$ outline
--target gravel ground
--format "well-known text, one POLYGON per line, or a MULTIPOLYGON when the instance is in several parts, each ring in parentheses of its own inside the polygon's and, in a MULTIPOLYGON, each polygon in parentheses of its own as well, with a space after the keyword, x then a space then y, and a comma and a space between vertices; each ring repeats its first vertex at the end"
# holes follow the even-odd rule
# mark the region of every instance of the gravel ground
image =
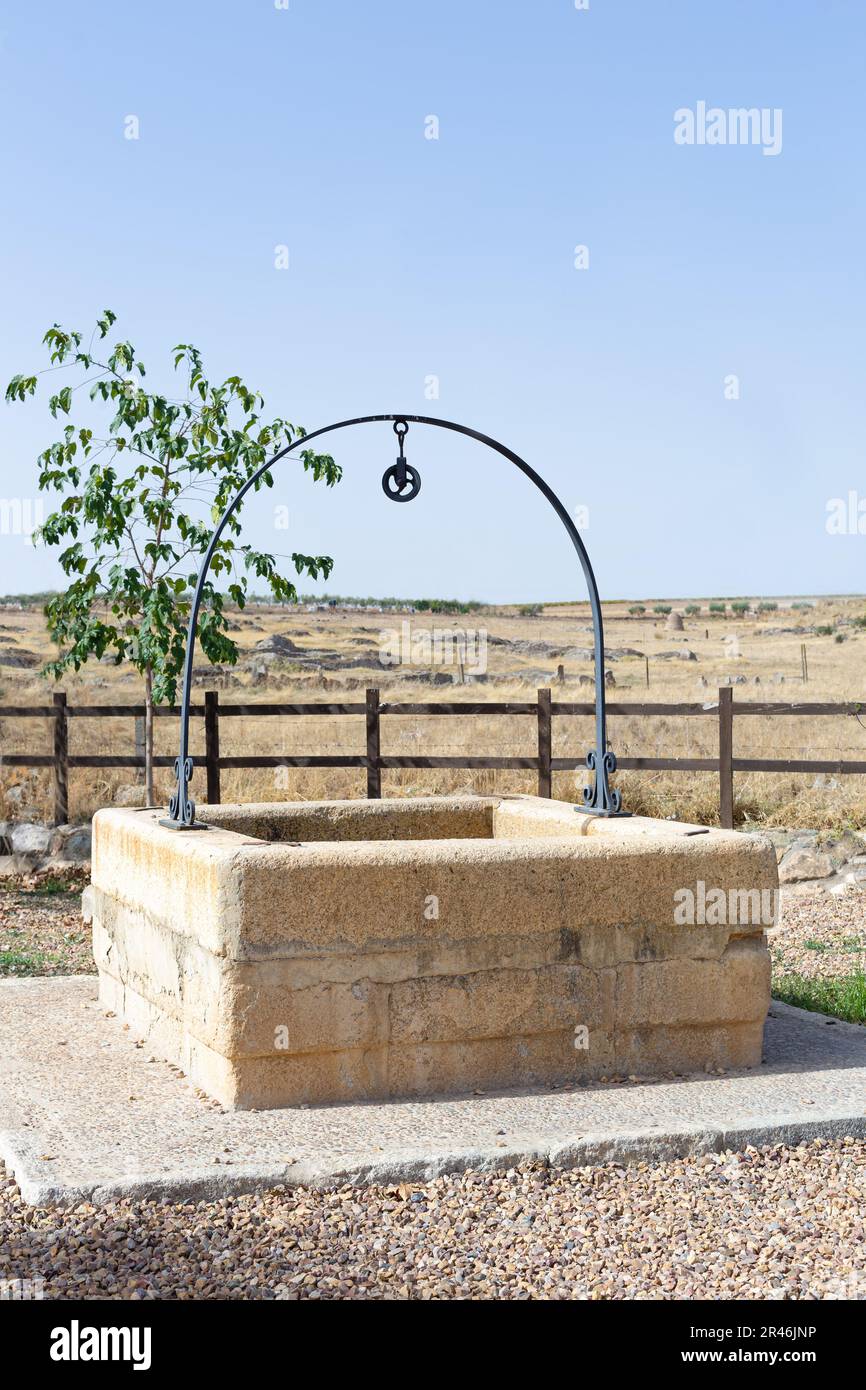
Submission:
POLYGON ((82 870, 40 873, 31 877, 0 881, 0 976, 18 976, 88 974, 94 971, 89 932, 81 920, 80 894, 89 876, 82 870))
POLYGON ((839 895, 818 891, 793 895, 783 895, 779 926, 769 933, 774 975, 794 974, 812 978, 840 978, 866 968, 866 891, 853 889, 839 895))
POLYGON ((9 1178, 0 1184, 0 1278, 45 1279, 45 1298, 208 1299, 866 1299, 866 1142, 847 1139, 791 1148, 780 1146, 628 1168, 613 1165, 564 1171, 528 1165, 501 1175, 468 1173, 424 1185, 321 1191, 300 1189, 198 1204, 117 1203, 97 1209, 85 1204, 69 1211, 28 1209, 9 1178))

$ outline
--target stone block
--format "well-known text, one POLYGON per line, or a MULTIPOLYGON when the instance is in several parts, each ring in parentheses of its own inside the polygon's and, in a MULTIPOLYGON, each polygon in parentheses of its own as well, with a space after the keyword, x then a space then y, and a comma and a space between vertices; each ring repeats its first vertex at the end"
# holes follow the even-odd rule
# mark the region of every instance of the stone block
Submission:
POLYGON ((778 888, 775 852, 760 838, 637 818, 606 820, 578 815, 570 805, 530 797, 442 798, 201 808, 210 827, 183 833, 159 825, 160 812, 114 808, 96 814, 92 886, 87 895, 102 1000, 154 1050, 175 1063, 200 1087, 229 1107, 261 1107, 381 1099, 586 1080, 618 1071, 643 1075, 758 1064, 769 995, 769 959, 760 921, 738 920, 749 903, 778 888), (706 911, 719 898, 725 910, 706 911))

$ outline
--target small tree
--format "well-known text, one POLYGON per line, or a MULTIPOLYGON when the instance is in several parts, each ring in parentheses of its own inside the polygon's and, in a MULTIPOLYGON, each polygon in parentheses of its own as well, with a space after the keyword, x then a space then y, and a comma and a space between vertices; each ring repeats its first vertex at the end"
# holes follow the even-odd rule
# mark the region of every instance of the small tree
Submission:
MULTIPOLYGON (((62 438, 45 449, 38 459, 40 490, 63 494, 61 503, 35 534, 47 546, 62 546, 58 562, 71 584, 44 606, 49 630, 61 653, 45 670, 56 678, 110 652, 117 662, 130 661, 143 677, 145 697, 146 797, 153 804, 153 711, 155 704, 175 702, 184 658, 187 625, 198 566, 219 517, 238 490, 271 455, 304 433, 282 418, 263 420, 264 400, 236 375, 215 386, 206 379, 199 350, 185 343, 174 348, 174 368, 183 378, 179 397, 144 389, 145 369, 130 342, 120 341, 100 352, 117 316, 105 309, 85 350, 82 334, 53 325, 43 337, 52 363, 46 372, 67 368, 85 377, 76 385, 63 385, 48 401, 52 416, 72 416, 76 392, 89 384, 91 401, 114 412, 105 434, 97 435, 94 422, 65 424, 62 438)), ((227 634, 226 600, 244 607, 250 576, 264 582, 277 602, 296 601, 295 585, 280 573, 275 556, 238 543, 240 506, 231 518, 213 556, 197 626, 198 641, 209 662, 235 664, 239 650, 227 634)), ((306 449, 297 456, 303 467, 331 487, 342 473, 331 457, 306 449)), ((328 577, 332 558, 294 552, 290 557, 296 573, 328 577)), ((15 375, 6 390, 6 401, 21 401, 36 392, 39 375, 15 375)), ((269 471, 257 484, 274 485, 269 471)))

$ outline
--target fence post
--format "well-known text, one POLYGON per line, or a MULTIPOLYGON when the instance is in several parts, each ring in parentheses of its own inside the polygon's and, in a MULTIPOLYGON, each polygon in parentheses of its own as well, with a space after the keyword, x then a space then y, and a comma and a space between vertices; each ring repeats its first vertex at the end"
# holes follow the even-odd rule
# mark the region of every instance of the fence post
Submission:
POLYGON ((68 824, 68 728, 67 697, 65 691, 53 694, 53 702, 55 711, 53 748, 54 754, 53 776, 54 786, 54 824, 58 826, 68 824))
POLYGON ((220 805, 221 796, 219 721, 219 697, 217 691, 205 691, 205 744, 207 787, 207 801, 209 805, 220 805))
POLYGON ((135 768, 135 781, 142 784, 145 780, 145 771, 144 762, 146 755, 145 720, 143 716, 135 716, 135 757, 142 760, 142 766, 135 768))
POLYGON ((366 716, 367 798, 381 798, 380 735, 379 688, 366 688, 366 716))
POLYGON ((719 782, 720 824, 722 828, 733 829, 733 692, 731 687, 722 687, 718 689, 719 701, 719 782))
POLYGON ((550 688, 538 688, 537 695, 538 748, 539 765, 538 770, 538 797, 552 798, 552 776, 551 763, 552 741, 551 692, 550 688))

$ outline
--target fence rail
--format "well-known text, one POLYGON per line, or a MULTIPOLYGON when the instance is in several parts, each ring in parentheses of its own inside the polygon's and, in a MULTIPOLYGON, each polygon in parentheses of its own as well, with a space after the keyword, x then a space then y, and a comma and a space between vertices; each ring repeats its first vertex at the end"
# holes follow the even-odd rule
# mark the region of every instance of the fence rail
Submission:
MULTIPOLYGON (((552 796, 552 773, 585 768, 585 758, 552 757, 554 717, 593 716, 594 703, 555 701, 549 688, 538 689, 536 701, 478 702, 382 702, 378 688, 368 688, 364 702, 220 704, 217 691, 205 692, 204 704, 191 705, 190 715, 204 719, 205 755, 196 761, 205 769, 209 804, 221 802, 221 771, 240 768, 355 768, 366 771, 366 795, 381 798, 383 770, 444 768, 465 769, 512 769, 536 771, 538 796, 552 796), (537 724, 537 754, 533 756, 394 756, 381 754, 381 720, 384 715, 441 716, 533 715, 537 724), (364 716, 366 731, 366 751, 359 754, 223 756, 220 751, 220 723, 227 718, 316 716, 364 716)), ((734 702, 732 687, 720 687, 717 701, 702 703, 608 703, 609 717, 713 717, 718 725, 718 757, 617 757, 617 768, 624 770, 662 770, 718 773, 721 826, 733 827, 735 772, 866 774, 866 760, 737 758, 733 754, 733 718, 761 716, 858 716, 865 706, 859 702, 838 703, 814 702, 734 702)), ((52 768, 55 822, 59 825, 67 823, 69 771, 82 768, 145 768, 143 755, 78 755, 69 753, 69 721, 84 718, 144 718, 145 705, 69 705, 65 692, 56 693, 50 706, 0 706, 0 718, 44 718, 53 720, 53 754, 0 753, 0 766, 52 768)), ((178 718, 179 708, 162 706, 154 710, 155 717, 178 718)), ((155 768, 172 767, 175 757, 159 755, 153 758, 155 768)))

